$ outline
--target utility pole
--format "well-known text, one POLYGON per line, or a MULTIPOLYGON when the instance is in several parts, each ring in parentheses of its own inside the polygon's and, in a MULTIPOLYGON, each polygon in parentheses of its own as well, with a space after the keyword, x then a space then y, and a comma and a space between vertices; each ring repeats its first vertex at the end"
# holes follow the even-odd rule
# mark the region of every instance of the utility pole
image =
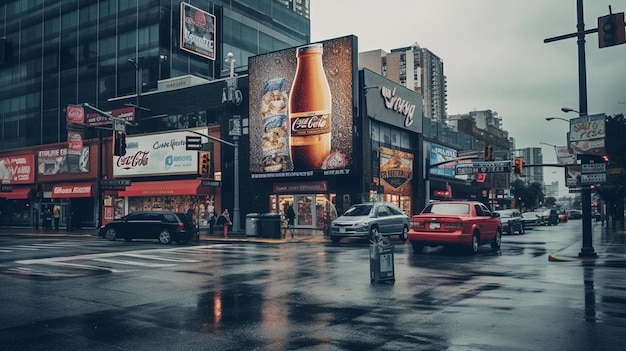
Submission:
MULTIPOLYGON (((551 38, 545 39, 543 43, 548 43, 560 40, 576 37, 578 46, 578 68, 579 90, 579 112, 580 116, 586 116, 588 111, 587 100, 586 62, 585 55, 585 35, 597 32, 597 28, 585 31, 584 27, 583 4, 583 0, 577 0, 577 32, 551 38)), ((589 185, 583 185, 581 191, 583 216, 582 221, 582 240, 583 242, 579 257, 598 257, 592 245, 591 201, 591 189, 589 185)), ((588 155, 578 155, 579 159, 583 160, 588 155)))

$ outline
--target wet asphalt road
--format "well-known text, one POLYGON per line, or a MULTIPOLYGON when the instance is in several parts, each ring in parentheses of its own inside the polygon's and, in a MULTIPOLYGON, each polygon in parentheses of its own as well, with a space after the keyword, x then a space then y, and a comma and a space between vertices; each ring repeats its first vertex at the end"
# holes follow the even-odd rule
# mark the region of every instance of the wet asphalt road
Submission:
POLYGON ((291 243, 279 245, 252 243, 228 243, 162 246, 154 242, 113 242, 92 238, 0 238, 0 349, 5 350, 626 350, 623 338, 626 327, 626 284, 624 268, 575 262, 548 262, 549 254, 580 240, 580 220, 553 227, 541 227, 522 235, 504 236, 502 250, 495 252, 486 244, 476 256, 452 250, 428 249, 422 254, 414 254, 409 244, 395 241, 395 283, 370 283, 369 249, 366 241, 355 240, 338 243, 291 243))

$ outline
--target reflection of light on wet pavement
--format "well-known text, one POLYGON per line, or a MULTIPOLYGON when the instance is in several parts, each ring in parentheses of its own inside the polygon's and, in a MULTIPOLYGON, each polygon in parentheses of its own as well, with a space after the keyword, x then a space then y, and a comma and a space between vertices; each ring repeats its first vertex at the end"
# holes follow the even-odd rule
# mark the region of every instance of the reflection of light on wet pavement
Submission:
POLYGON ((214 300, 213 308, 214 316, 214 325, 215 327, 219 327, 221 323, 222 315, 222 298, 221 291, 216 291, 213 298, 214 300))

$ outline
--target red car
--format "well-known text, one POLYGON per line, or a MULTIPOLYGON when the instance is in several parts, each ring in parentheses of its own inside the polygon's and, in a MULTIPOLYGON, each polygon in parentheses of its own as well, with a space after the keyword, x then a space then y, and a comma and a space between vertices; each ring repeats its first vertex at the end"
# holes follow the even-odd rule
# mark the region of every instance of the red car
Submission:
POLYGON ((490 243, 492 248, 496 250, 500 248, 501 244, 502 229, 500 220, 482 203, 474 201, 431 202, 420 214, 412 217, 408 234, 408 239, 411 243, 415 252, 420 253, 425 246, 453 245, 469 247, 473 253, 477 252, 480 245, 490 243))

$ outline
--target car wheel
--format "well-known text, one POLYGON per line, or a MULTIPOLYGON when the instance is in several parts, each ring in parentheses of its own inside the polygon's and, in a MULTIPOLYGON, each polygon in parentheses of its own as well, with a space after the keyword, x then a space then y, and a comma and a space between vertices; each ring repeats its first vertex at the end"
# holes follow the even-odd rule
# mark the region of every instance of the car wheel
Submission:
POLYGON ((406 241, 408 238, 408 226, 404 226, 403 229, 402 234, 399 235, 399 236, 402 241, 406 241))
POLYGON ((169 244, 171 241, 171 236, 170 232, 166 229, 162 229, 159 234, 158 238, 161 244, 169 244))
POLYGON ((501 248, 501 231, 499 230, 497 230, 493 241, 491 244, 492 249, 496 250, 501 248))
POLYGON ((104 236, 107 240, 112 241, 116 240, 117 238, 116 230, 112 228, 108 228, 105 233, 104 236))
POLYGON ((479 238, 479 234, 475 232, 473 235, 472 239, 471 248, 472 253, 476 254, 478 251, 480 244, 479 238))
POLYGON ((424 245, 420 243, 415 242, 411 242, 413 249, 415 253, 422 253, 424 248, 424 245))
POLYGON ((341 237, 335 236, 330 236, 331 241, 334 243, 338 243, 341 239, 341 237))

